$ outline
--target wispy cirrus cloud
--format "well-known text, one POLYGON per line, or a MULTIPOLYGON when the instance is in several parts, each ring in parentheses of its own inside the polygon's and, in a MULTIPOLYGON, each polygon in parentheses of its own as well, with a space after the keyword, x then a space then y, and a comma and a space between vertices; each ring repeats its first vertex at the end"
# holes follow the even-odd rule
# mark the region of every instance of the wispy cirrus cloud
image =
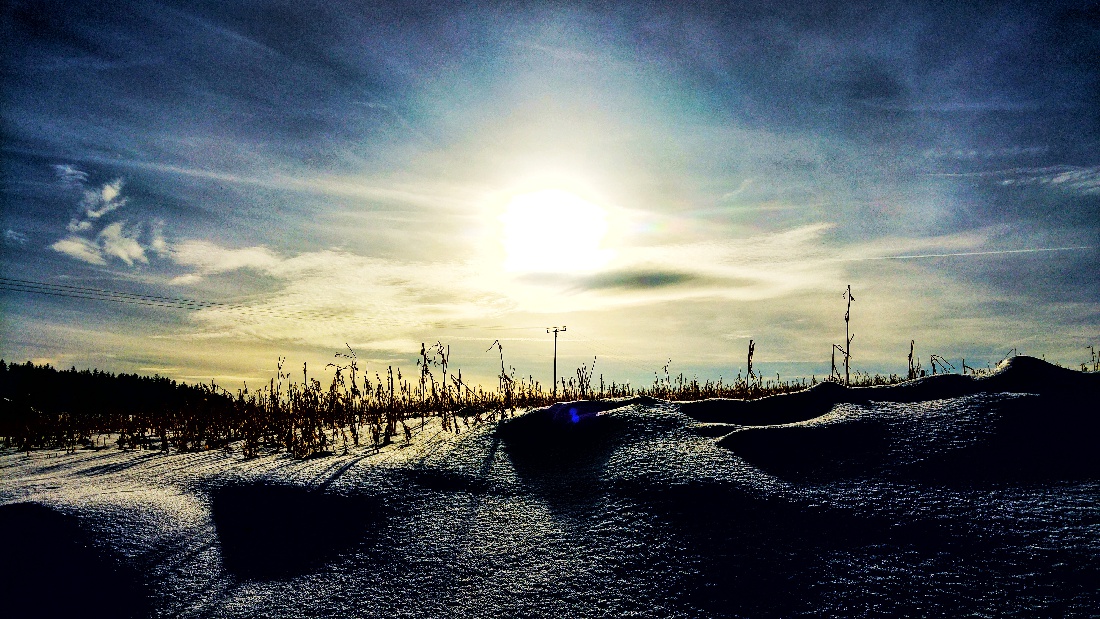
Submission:
POLYGON ((1004 231, 996 229, 917 239, 890 239, 844 245, 827 239, 835 225, 813 224, 774 233, 756 234, 734 241, 705 241, 620 249, 614 263, 596 274, 507 274, 500 264, 475 256, 448 262, 413 262, 371 257, 334 249, 282 255, 263 245, 231 249, 206 240, 190 240, 171 246, 171 261, 191 271, 170 281, 174 284, 191 284, 216 277, 232 280, 262 275, 277 282, 277 293, 250 301, 246 312, 203 310, 198 318, 220 337, 274 333, 303 341, 335 341, 344 336, 371 340, 368 334, 382 326, 395 337, 406 337, 428 324, 445 325, 465 322, 506 321, 509 315, 558 313, 571 311, 616 312, 626 308, 708 300, 737 303, 793 298, 841 289, 852 263, 903 258, 981 255, 1012 252, 992 246, 1004 231), (288 322, 285 313, 291 311, 324 320, 288 322))
POLYGON ((932 148, 925 150, 922 154, 926 159, 939 160, 953 160, 970 161, 1000 159, 1007 159, 1023 157, 1035 157, 1046 154, 1049 150, 1046 146, 1010 146, 995 148, 932 148))
MULTIPOLYGON (((68 226, 70 232, 81 232, 91 229, 94 221, 115 210, 125 205, 127 200, 120 196, 123 184, 121 179, 106 183, 97 189, 89 189, 84 191, 80 204, 80 211, 73 217, 68 226)), ((81 182, 86 179, 86 173, 81 178, 77 173, 84 174, 70 166, 61 174, 66 174, 68 179, 77 179, 81 182)))
POLYGON ((1078 195, 1091 196, 1100 195, 1100 165, 1088 166, 1058 165, 1054 166, 980 172, 934 174, 933 176, 967 178, 988 178, 1003 186, 1017 186, 1021 187, 1034 186, 1046 187, 1078 195))
POLYGON ((1003 186, 1024 186, 1033 185, 1050 187, 1073 193, 1085 195, 1100 195, 1100 165, 1094 166, 1077 166, 1062 165, 1040 168, 1015 170, 1008 174, 1000 181, 1003 186))
POLYGON ((96 242, 77 235, 70 235, 57 241, 51 245, 52 249, 68 256, 87 263, 104 267, 107 263, 102 250, 96 242))
MULTIPOLYGON (((63 164, 54 166, 59 182, 68 187, 83 190, 77 212, 66 227, 68 234, 51 245, 51 249, 86 263, 99 266, 106 266, 111 259, 116 259, 129 266, 149 263, 145 248, 141 241, 144 225, 129 225, 125 219, 108 223, 104 218, 127 204, 128 199, 122 196, 123 180, 119 178, 93 188, 86 188, 87 173, 72 165, 63 164)), ((158 237, 154 234, 153 243, 158 254, 163 248, 158 242, 158 237)), ((162 233, 159 241, 163 243, 162 233)))
POLYGON ((59 164, 53 166, 55 172, 61 185, 69 187, 81 188, 88 178, 87 173, 70 164, 59 164))
POLYGON ((5 230, 3 236, 3 240, 5 244, 16 246, 24 246, 27 244, 28 240, 25 234, 9 228, 10 229, 5 230))
MULTIPOLYGON (((159 237, 158 246, 162 247, 176 264, 191 269, 191 272, 172 279, 173 284, 193 284, 208 276, 246 269, 261 271, 269 271, 278 267, 282 260, 272 250, 262 246, 257 246, 235 249, 225 248, 209 241, 197 240, 184 241, 173 246, 169 246, 163 237, 159 237)), ((158 242, 156 236, 153 241, 158 242)))
POLYGON ((823 263, 814 249, 832 226, 823 224, 743 239, 738 243, 708 242, 625 249, 617 262, 601 272, 583 275, 507 273, 499 260, 474 254, 450 261, 408 261, 365 256, 333 248, 284 256, 263 245, 231 249, 206 240, 187 240, 171 247, 171 261, 191 271, 170 281, 174 284, 191 284, 215 277, 237 282, 259 275, 275 280, 277 292, 247 301, 246 307, 234 309, 206 308, 195 316, 204 327, 204 337, 276 337, 305 342, 339 344, 341 337, 351 338, 364 345, 381 346, 378 334, 385 332, 385 347, 402 338, 412 340, 427 327, 440 328, 468 323, 507 323, 516 315, 559 313, 579 310, 606 313, 625 308, 696 299, 744 301, 778 298, 811 290, 836 287, 841 268, 837 263, 823 263), (318 320, 288 319, 288 315, 313 317, 318 320), (808 263, 811 254, 820 259, 808 263))
POLYGON ((50 245, 54 250, 87 263, 102 266, 108 264, 108 258, 116 258, 131 267, 136 263, 149 264, 145 249, 140 242, 140 230, 126 227, 125 222, 116 222, 104 227, 93 239, 77 234, 71 234, 50 245))
POLYGON ((515 308, 515 302, 488 287, 475 264, 465 263, 418 263, 369 257, 334 249, 307 252, 283 257, 263 246, 230 249, 205 241, 187 241, 174 248, 172 259, 181 265, 191 265, 193 272, 172 279, 173 284, 189 284, 216 277, 221 281, 242 282, 260 275, 276 282, 276 291, 223 307, 205 308, 193 314, 198 331, 187 336, 207 339, 296 342, 309 345, 340 346, 349 340, 357 349, 414 350, 425 330, 466 323, 498 320, 502 313, 515 308))
MULTIPOLYGON (((830 349, 821 339, 844 309, 840 303, 829 304, 850 282, 859 293, 863 320, 861 336, 870 340, 862 362, 870 360, 872 347, 909 339, 914 324, 930 324, 946 310, 927 311, 939 297, 985 303, 1001 298, 991 288, 960 283, 933 262, 915 258, 950 256, 954 261, 1024 252, 1004 245, 1013 231, 1004 227, 926 237, 841 242, 832 236, 836 226, 817 223, 774 233, 751 234, 732 242, 726 239, 621 249, 614 264, 599 272, 584 275, 508 274, 500 264, 471 255, 454 261, 416 262, 365 256, 334 248, 288 255, 260 245, 234 249, 206 241, 186 241, 173 247, 173 261, 192 270, 185 278, 243 282, 259 274, 275 284, 274 289, 230 307, 209 307, 196 312, 190 338, 214 342, 278 342, 280 346, 302 345, 341 348, 345 342, 378 355, 415 351, 424 337, 487 337, 467 328, 523 331, 568 314, 571 328, 579 321, 576 333, 609 333, 632 321, 660 321, 671 315, 708 317, 667 351, 686 358, 731 323, 758 339, 799 351, 830 349)), ((964 325, 968 338, 998 346, 1007 328, 995 335, 981 334, 985 322, 964 325)), ((609 344, 598 351, 604 360, 609 344)))
POLYGON ((158 221, 153 224, 151 232, 151 239, 149 243, 149 249, 156 255, 162 257, 167 257, 171 251, 170 247, 164 233, 164 227, 165 225, 163 221, 158 221))
POLYGON ((138 231, 126 228, 123 222, 115 222, 105 227, 97 236, 98 245, 106 256, 118 258, 129 266, 133 266, 135 262, 148 263, 145 251, 138 239, 138 231))

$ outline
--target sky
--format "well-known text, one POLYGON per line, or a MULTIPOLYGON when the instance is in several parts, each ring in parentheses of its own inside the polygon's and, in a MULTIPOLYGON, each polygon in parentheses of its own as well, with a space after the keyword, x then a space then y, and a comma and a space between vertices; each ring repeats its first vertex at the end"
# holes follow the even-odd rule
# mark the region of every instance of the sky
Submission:
POLYGON ((450 368, 492 387, 501 368, 551 383, 555 326, 567 326, 557 341, 559 377, 584 364, 609 381, 649 384, 657 373, 726 381, 745 371, 748 342, 755 342, 754 370, 786 379, 828 375, 833 344, 845 344, 846 289, 851 285, 851 366, 860 372, 905 373, 911 340, 926 368, 931 354, 981 369, 1015 351, 1077 367, 1100 340, 1100 4, 1069 2, 831 2, 551 3, 17 1, 3 4, 0 77, 0 354, 4 359, 165 376, 232 387, 267 384, 279 363, 318 376, 344 352, 373 374, 393 365, 412 375, 423 343, 450 346, 450 368))

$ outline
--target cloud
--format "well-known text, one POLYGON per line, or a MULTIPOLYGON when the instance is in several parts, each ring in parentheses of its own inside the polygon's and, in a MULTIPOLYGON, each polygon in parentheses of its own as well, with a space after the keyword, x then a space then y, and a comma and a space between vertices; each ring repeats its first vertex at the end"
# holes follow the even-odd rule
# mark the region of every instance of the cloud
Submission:
POLYGON ((1079 251, 1096 249, 1092 246, 1073 246, 1069 247, 1033 248, 976 251, 949 253, 935 253, 900 255, 876 256, 861 258, 847 258, 839 260, 846 261, 889 260, 905 260, 935 258, 961 257, 985 256, 1036 253, 1079 251))
POLYGON ((1034 185, 1045 186, 1083 195, 1100 195, 1100 166, 1083 167, 1063 165, 1019 171, 1014 175, 1001 181, 1001 185, 1034 185))
POLYGON ((131 267, 136 263, 149 264, 145 250, 139 241, 140 231, 126 227, 125 222, 116 222, 104 227, 93 240, 77 234, 72 234, 59 240, 50 246, 54 250, 87 263, 102 266, 108 265, 108 258, 117 258, 131 267))
POLYGON ((826 234, 836 227, 831 224, 820 223, 802 226, 775 233, 758 233, 731 239, 715 238, 684 242, 645 245, 631 244, 616 247, 616 255, 605 269, 588 275, 551 274, 539 275, 524 274, 508 278, 493 273, 493 263, 480 265, 481 272, 474 282, 485 290, 498 290, 508 305, 517 311, 544 313, 588 311, 606 312, 631 306, 706 300, 730 302, 771 300, 795 294, 835 287, 844 268, 833 259, 835 253, 826 246, 826 234))
POLYGON ((82 187, 87 180, 89 174, 72 165, 68 164, 59 164, 53 166, 59 182, 63 185, 69 187, 82 187))
POLYGON ((178 265, 195 268, 193 272, 176 278, 173 283, 194 283, 206 276, 246 269, 271 272, 277 270, 282 261, 276 254, 266 247, 258 246, 235 249, 224 248, 209 241, 191 240, 178 243, 170 249, 170 258, 178 265))
MULTIPOLYGON (((107 223, 97 232, 93 232, 104 218, 128 203, 126 198, 122 196, 123 180, 119 178, 93 189, 84 189, 79 205, 80 211, 67 225, 68 235, 60 239, 50 246, 54 250, 86 263, 102 266, 107 265, 111 258, 118 259, 130 267, 137 263, 148 264, 146 249, 140 241, 142 225, 128 226, 125 220, 107 223)), ((61 182, 82 189, 88 174, 73 166, 65 164, 53 166, 61 182)), ((158 255, 164 256, 169 248, 163 234, 163 223, 152 226, 150 249, 158 255)))
POLYGON ((5 244, 20 246, 26 245, 28 239, 24 234, 12 229, 6 229, 3 235, 3 239, 5 244))
POLYGON ((245 36, 231 29, 182 11, 170 8, 162 8, 163 11, 173 14, 194 25, 198 26, 207 32, 232 44, 255 52, 259 52, 264 56, 277 58, 282 56, 276 50, 253 39, 245 36))
POLYGON ((600 62, 601 58, 596 55, 565 47, 548 45, 526 41, 518 41, 514 44, 518 47, 532 51, 541 56, 548 56, 558 61, 591 63, 600 62))
POLYGON ((1100 166, 1083 166, 1060 165, 1055 166, 1032 168, 1020 168, 987 172, 937 174, 934 176, 966 178, 970 177, 995 179, 1001 186, 1040 186, 1084 196, 1093 196, 1100 195, 1100 166))
POLYGON ((102 251, 98 244, 85 238, 75 235, 71 235, 59 240, 50 246, 54 250, 87 263, 102 266, 107 264, 102 251))
POLYGON ((104 255, 116 257, 132 267, 135 262, 148 263, 144 249, 138 241, 136 231, 125 229, 124 222, 116 222, 105 227, 96 238, 104 255))
POLYGON ((340 345, 349 339, 365 348, 414 350, 424 329, 465 322, 490 320, 515 303, 508 303, 491 289, 491 283, 479 279, 479 270, 470 263, 413 263, 362 256, 339 250, 320 250, 283 258, 263 246, 229 249, 207 241, 187 241, 172 249, 173 261, 195 267, 194 271, 171 280, 175 284, 193 283, 219 273, 226 282, 244 282, 258 274, 278 280, 278 292, 228 307, 210 307, 192 314, 203 329, 193 337, 293 341, 314 345, 340 345))
POLYGON ((155 254, 160 257, 168 257, 172 253, 164 234, 164 222, 158 221, 153 224, 151 232, 151 239, 149 245, 149 249, 155 254))
POLYGON ((85 211, 85 216, 91 219, 98 219, 104 215, 126 204, 126 199, 120 197, 122 186, 122 179, 117 179, 112 182, 106 183, 99 189, 85 191, 81 204, 85 211))
POLYGON ((755 180, 751 178, 744 178, 741 182, 737 189, 722 195, 722 200, 729 200, 738 197, 751 187, 755 180))
POLYGON ((987 159, 1008 159, 1022 157, 1035 157, 1046 154, 1049 149, 1043 146, 1032 146, 1028 147, 1012 146, 1008 147, 986 149, 970 148, 956 148, 952 149, 938 148, 926 149, 922 154, 926 159, 941 160, 954 160, 971 161, 987 159))
POLYGON ((675 286, 698 282, 701 278, 697 275, 689 273, 656 269, 639 269, 637 270, 620 270, 597 274, 583 278, 579 282, 581 287, 592 290, 609 289, 645 290, 675 286))
MULTIPOLYGON (((121 179, 117 179, 111 182, 106 183, 97 189, 84 190, 80 205, 81 211, 73 217, 67 227, 69 233, 79 233, 91 230, 95 221, 125 205, 128 200, 120 197, 123 183, 121 179)), ((63 174, 67 182, 76 186, 81 186, 87 175, 71 166, 55 166, 55 170, 60 167, 66 168, 58 174, 63 174)))
MULTIPOLYGON (((397 359, 417 349, 420 341, 455 341, 531 331, 533 325, 567 322, 576 336, 602 340, 573 346, 600 353, 601 364, 610 357, 606 340, 635 337, 628 325, 667 319, 669 315, 692 317, 693 326, 669 346, 672 358, 686 358, 734 330, 787 354, 820 351, 827 363, 829 329, 836 327, 845 308, 838 295, 849 282, 857 289, 860 338, 868 340, 859 362, 871 363, 873 351, 890 350, 894 340, 908 344, 913 324, 934 325, 928 310, 913 311, 913 307, 938 307, 938 299, 962 299, 964 292, 952 276, 923 261, 841 261, 845 257, 970 251, 987 246, 991 236, 1005 237, 1007 229, 920 239, 895 239, 841 246, 826 236, 833 227, 819 224, 735 239, 629 249, 611 270, 578 278, 514 277, 472 255, 456 261, 418 262, 376 258, 333 248, 288 255, 260 245, 232 249, 204 239, 167 244, 172 262, 190 271, 175 280, 176 284, 217 277, 217 284, 252 290, 247 298, 191 312, 192 331, 170 337, 227 346, 267 346, 341 349, 346 341, 362 353, 397 359), (265 295, 245 282, 263 275, 265 295), (778 303, 754 303, 765 298, 778 303)), ((976 323, 964 332, 978 332, 987 322, 976 323)), ((462 353, 471 355, 486 348, 485 344, 462 353)), ((938 340, 921 341, 925 347, 939 344, 938 340)), ((948 317, 956 311, 935 309, 948 317)), ((983 298, 979 289, 968 298, 983 298)), ((635 344, 643 351, 648 341, 635 344)))
POLYGON ((524 274, 518 277, 518 281, 533 287, 559 287, 570 293, 594 291, 611 291, 628 294, 633 292, 650 293, 669 288, 702 287, 711 287, 731 284, 735 282, 721 280, 708 276, 683 270, 674 271, 655 266, 649 267, 641 266, 616 269, 582 276, 545 273, 524 274))

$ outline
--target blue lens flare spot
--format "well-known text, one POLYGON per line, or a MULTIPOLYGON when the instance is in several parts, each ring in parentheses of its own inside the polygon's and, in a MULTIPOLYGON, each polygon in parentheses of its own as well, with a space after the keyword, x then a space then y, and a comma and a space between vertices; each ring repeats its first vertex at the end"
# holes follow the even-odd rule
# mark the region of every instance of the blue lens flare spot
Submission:
POLYGON ((575 408, 571 408, 569 412, 570 412, 571 421, 574 423, 578 423, 580 419, 580 418, 575 408))

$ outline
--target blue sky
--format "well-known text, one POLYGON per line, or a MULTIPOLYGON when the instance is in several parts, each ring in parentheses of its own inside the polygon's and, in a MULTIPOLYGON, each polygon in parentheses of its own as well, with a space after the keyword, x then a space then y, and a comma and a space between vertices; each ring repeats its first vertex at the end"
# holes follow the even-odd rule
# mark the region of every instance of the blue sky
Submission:
POLYGON ((728 379, 743 369, 748 339, 755 339, 758 368, 787 377, 828 373, 831 345, 844 343, 844 288, 852 284, 853 367, 870 372, 903 372, 911 338, 924 358, 933 353, 982 368, 1013 349, 1075 366, 1100 339, 1100 13, 1096 3, 972 3, 963 9, 938 3, 655 3, 85 2, 8 2, 3 9, 2 169, 2 277, 48 284, 201 301, 199 310, 144 306, 1 289, 0 355, 7 359, 160 374, 190 381, 267 382, 279 357, 320 368, 348 343, 372 372, 393 365, 411 368, 422 342, 451 344, 453 365, 490 384, 498 358, 485 350, 498 338, 516 374, 549 381, 552 343, 544 328, 563 324, 560 367, 592 362, 607 379, 647 382, 671 358, 673 373, 728 379))

